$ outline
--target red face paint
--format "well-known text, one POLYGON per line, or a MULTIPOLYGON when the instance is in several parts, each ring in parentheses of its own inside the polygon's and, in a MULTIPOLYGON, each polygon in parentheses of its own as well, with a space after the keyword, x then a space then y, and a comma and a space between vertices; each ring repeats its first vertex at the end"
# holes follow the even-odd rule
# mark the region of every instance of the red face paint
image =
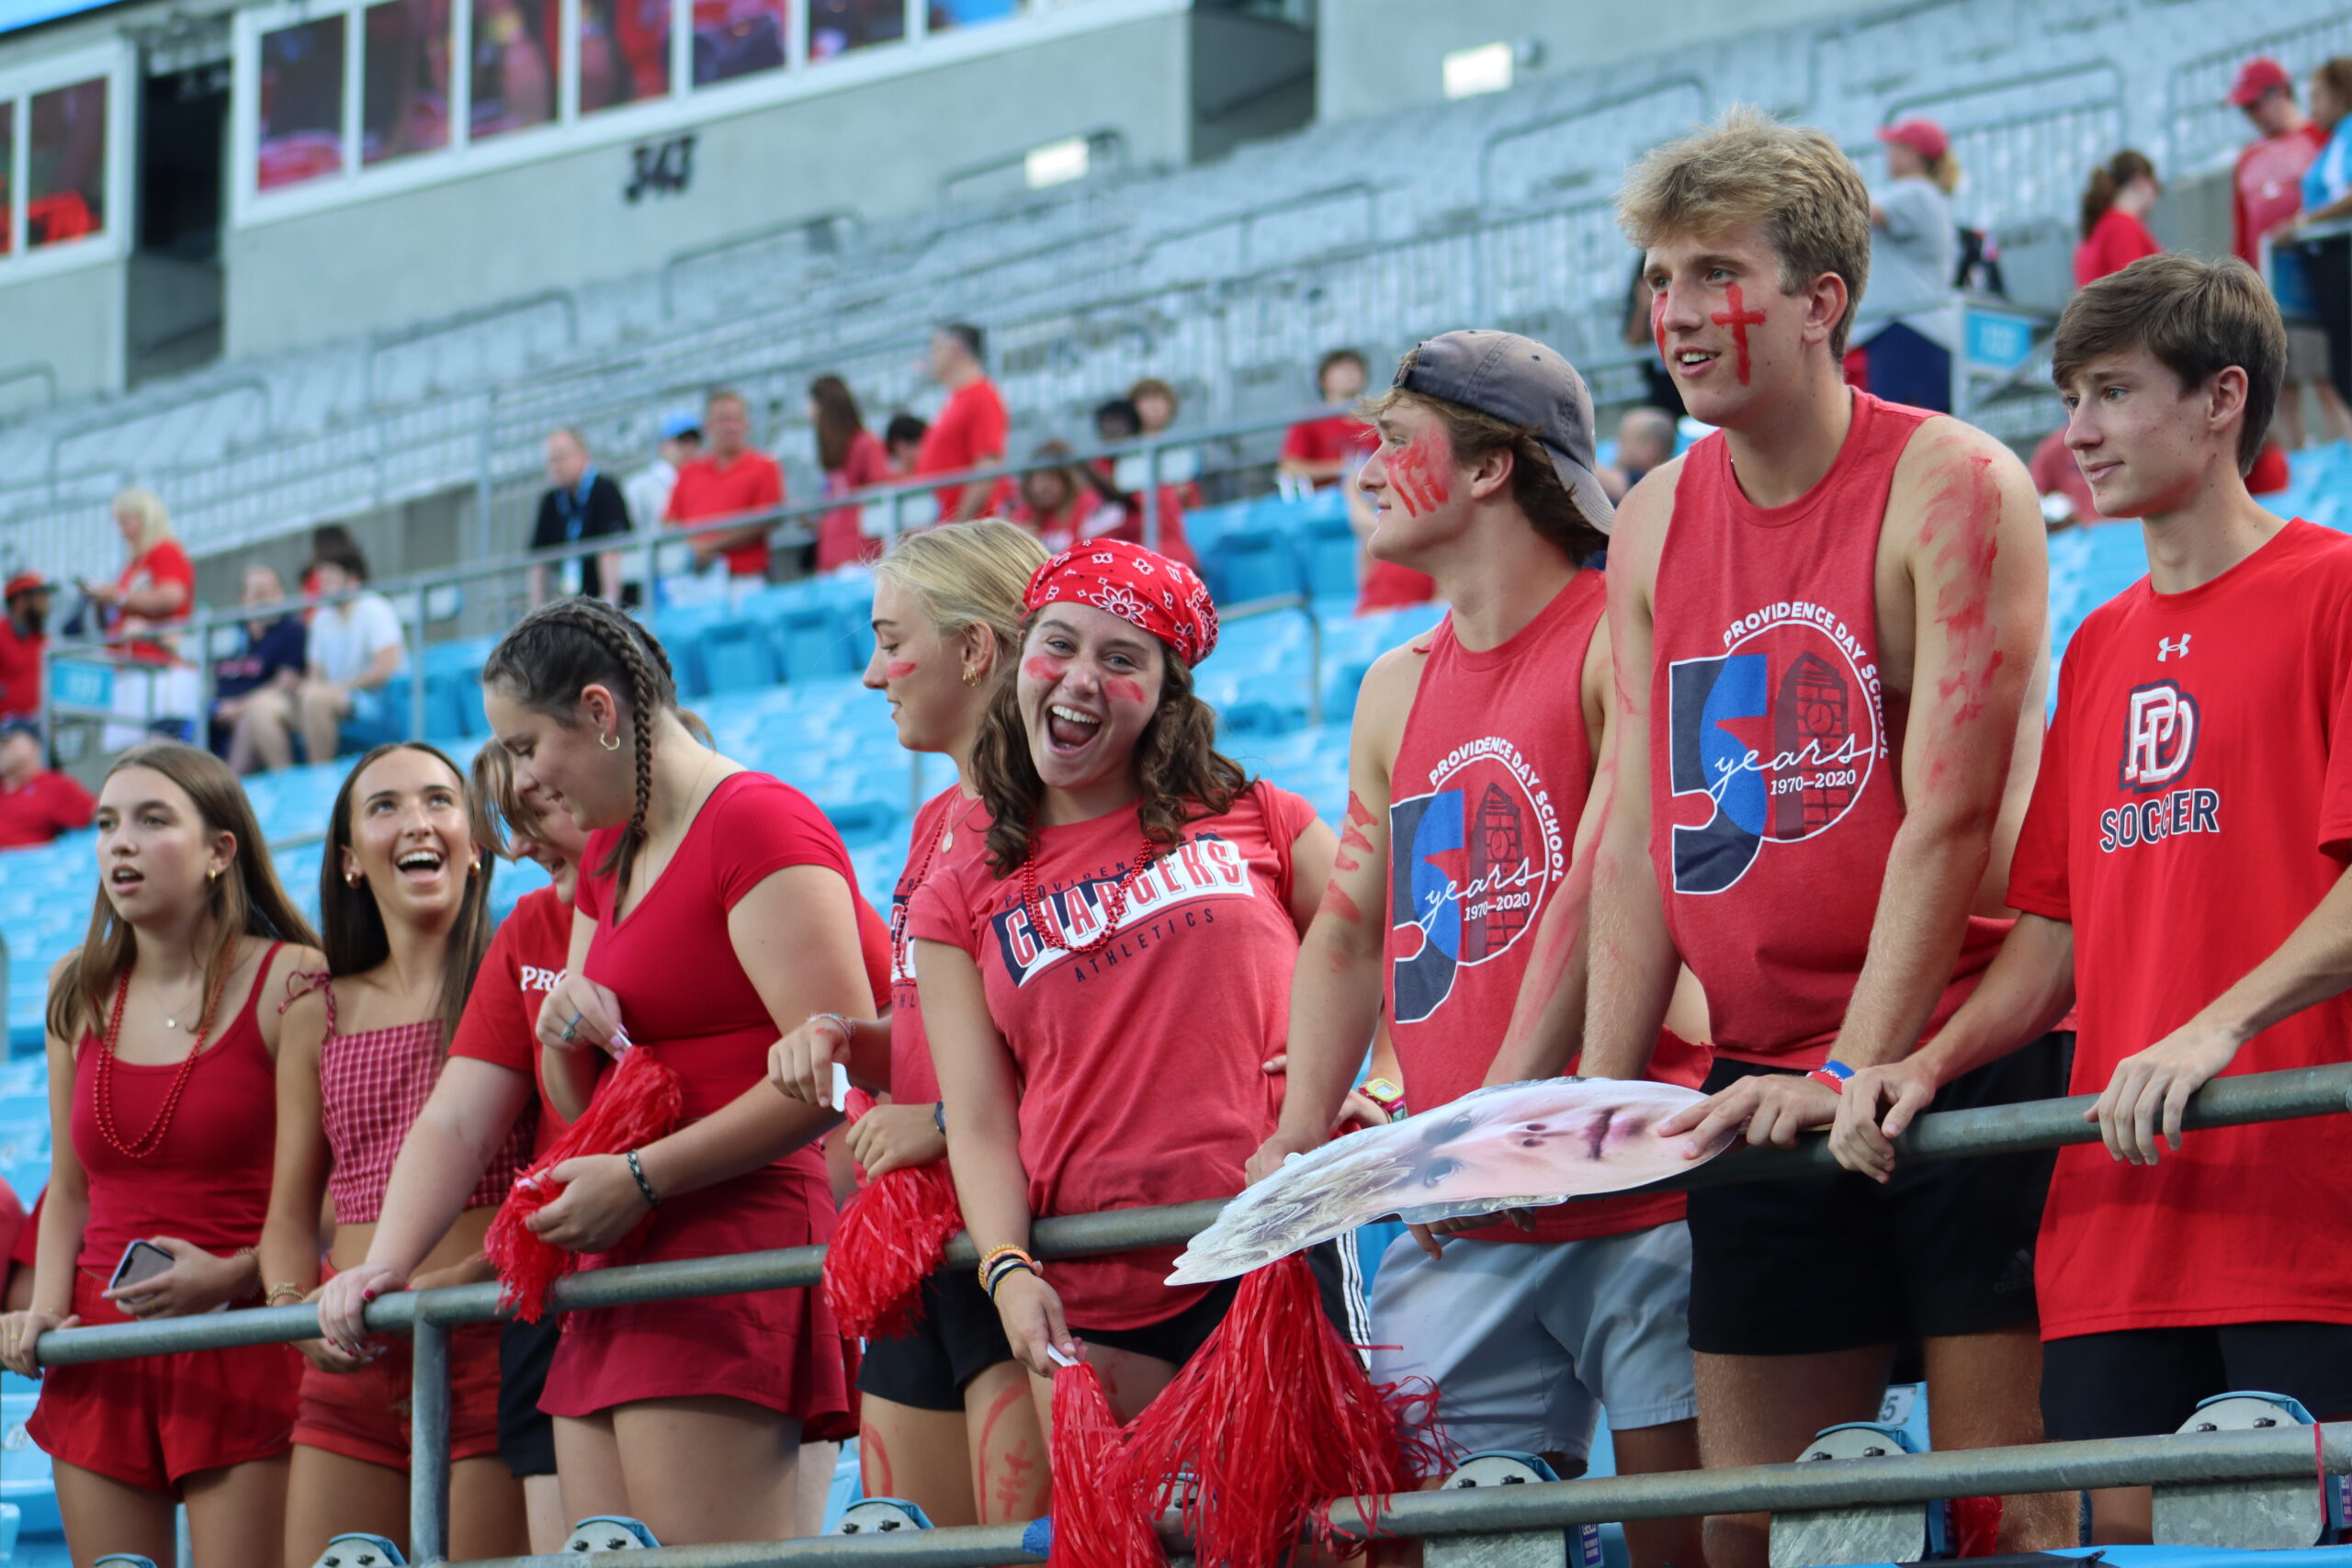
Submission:
POLYGON ((1033 680, 1042 683, 1050 684, 1060 680, 1067 671, 1066 661, 1038 654, 1026 659, 1022 669, 1033 680))
POLYGON ((1115 701, 1122 701, 1140 706, 1148 705, 1149 699, 1142 683, 1131 678, 1117 676, 1105 676, 1102 682, 1106 694, 1115 701))
MULTIPOLYGON (((989 1462, 997 1425, 1009 1411, 1032 1402, 1025 1378, 1010 1384, 993 1399, 982 1420, 980 1437, 977 1450, 975 1495, 985 1515, 990 1499, 989 1462)), ((1002 1455, 997 1485, 998 1495, 1012 1506, 1024 1499, 1028 1483, 1023 1478, 1035 1465, 1019 1434, 1014 1434, 1002 1455)), ((982 1523, 1026 1517, 1008 1510, 993 1519, 984 1517, 982 1523)))
POLYGON ((1946 579, 1938 594, 1935 619, 1952 641, 1956 670, 1937 681, 1938 697, 1945 722, 1958 726, 1977 719, 1986 710, 1995 676, 2004 663, 1989 617, 1992 570, 1998 553, 1997 526, 2001 501, 1988 457, 1973 457, 1946 465, 1940 476, 1943 482, 1921 526, 1921 542, 1935 550, 1935 563, 1946 579))
POLYGON ((892 660, 886 664, 886 679, 893 681, 902 680, 915 672, 919 667, 915 662, 892 660))
POLYGON ((1738 285, 1731 283, 1726 289, 1729 310, 1711 314, 1710 320, 1715 324, 1731 327, 1736 351, 1736 369, 1738 381, 1743 386, 1748 385, 1750 378, 1750 353, 1747 332, 1747 326, 1762 323, 1768 319, 1762 310, 1748 311, 1745 310, 1743 294, 1738 285))
POLYGON ((1358 820, 1351 812, 1340 840, 1341 847, 1361 851, 1368 854, 1373 852, 1374 847, 1357 824, 1358 820))
POLYGON ((1403 449, 1388 457, 1386 462, 1390 489, 1408 514, 1420 515, 1444 503, 1450 497, 1450 470, 1453 465, 1450 444, 1441 430, 1427 429, 1403 449))
POLYGON ((1374 814, 1363 802, 1358 792, 1351 791, 1345 820, 1351 825, 1369 824, 1376 820, 1374 814))
POLYGON ((1654 336, 1661 360, 1670 365, 1668 350, 1665 319, 1668 306, 1667 292, 1663 289, 1654 289, 1651 296, 1650 318, 1654 336))
POLYGON ((1318 915, 1325 912, 1333 913, 1351 923, 1361 924, 1363 919, 1361 908, 1335 879, 1328 885, 1318 909, 1318 915))
POLYGON ((1002 1468, 993 1495, 998 1507, 993 1518, 984 1522, 1002 1522, 1025 1519, 1040 1512, 1044 1498, 1036 1495, 1030 1473, 1039 1469, 1037 1461, 1029 1454, 1027 1444, 1017 1441, 1002 1454, 1002 1468))
POLYGON ((860 1434, 861 1483, 866 1496, 895 1496, 893 1472, 885 1446, 876 1429, 871 1424, 863 1424, 860 1434))

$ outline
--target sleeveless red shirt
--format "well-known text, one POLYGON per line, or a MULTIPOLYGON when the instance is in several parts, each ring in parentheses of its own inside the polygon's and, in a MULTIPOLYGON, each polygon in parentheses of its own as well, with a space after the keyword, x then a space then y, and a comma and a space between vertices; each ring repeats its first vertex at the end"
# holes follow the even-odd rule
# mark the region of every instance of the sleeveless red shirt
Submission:
MULTIPOLYGON (((98 1131, 96 1069, 105 1048, 97 1032, 85 1032, 76 1056, 70 1127, 73 1148, 88 1179, 88 1212, 77 1267, 108 1278, 131 1240, 169 1235, 220 1255, 258 1243, 272 1179, 276 1101, 274 1064, 260 1032, 257 999, 281 944, 271 944, 249 994, 231 1020, 206 1043, 159 1147, 142 1159, 115 1150, 98 1131)), ((137 1064, 117 1061, 111 1075, 112 1120, 122 1136, 135 1143, 153 1123, 181 1064, 137 1064)))
MULTIPOLYGON (((1854 392, 1851 426, 1832 467, 1804 497, 1781 508, 1757 507, 1740 491, 1722 434, 1702 439, 1686 457, 1657 571, 1650 716, 1652 852, 1676 947, 1705 989, 1717 1053, 1736 1060, 1809 1069, 1826 1060, 1863 965, 1893 840, 1905 818, 1898 779, 1901 715, 1890 725, 1883 699, 1873 581, 1878 544, 1896 463, 1926 412, 1854 392)), ((1972 917, 1954 973, 1928 1029, 1951 1016, 1991 959, 2009 922, 1972 917)))
MULTIPOLYGON (((1594 768, 1578 678, 1606 604, 1602 575, 1589 570, 1575 576, 1527 626, 1495 649, 1473 652, 1456 640, 1449 615, 1434 632, 1391 774, 1389 897, 1385 957, 1389 1019, 1409 1108, 1433 1110, 1480 1087, 1507 1031, 1544 913, 1568 874, 1572 845, 1594 768)), ((1505 1224, 1468 1234, 1480 1239, 1555 1242, 1622 1234, 1680 1218, 1685 1201, 1679 1192, 1568 1203, 1537 1211, 1533 1233, 1505 1224)), ((1694 1086, 1704 1069, 1688 1051, 1662 1043, 1655 1070, 1694 1086)))

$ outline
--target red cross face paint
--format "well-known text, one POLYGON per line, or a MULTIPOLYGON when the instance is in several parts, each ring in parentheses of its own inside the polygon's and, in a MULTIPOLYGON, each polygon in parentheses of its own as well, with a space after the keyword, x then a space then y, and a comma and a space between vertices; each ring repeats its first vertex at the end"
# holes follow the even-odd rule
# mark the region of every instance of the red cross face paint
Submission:
POLYGON ((1714 324, 1731 328, 1735 348, 1736 378, 1741 386, 1747 386, 1750 380, 1750 350, 1747 330, 1747 326, 1764 323, 1767 318, 1761 310, 1751 311, 1746 310, 1742 290, 1736 283, 1726 287, 1728 310, 1711 314, 1710 319, 1714 324))
POLYGON ((1408 515, 1420 516, 1445 503, 1450 498, 1451 473, 1453 464, 1450 441, 1431 415, 1431 423, 1416 435, 1409 444, 1386 458, 1386 468, 1390 491, 1408 515))

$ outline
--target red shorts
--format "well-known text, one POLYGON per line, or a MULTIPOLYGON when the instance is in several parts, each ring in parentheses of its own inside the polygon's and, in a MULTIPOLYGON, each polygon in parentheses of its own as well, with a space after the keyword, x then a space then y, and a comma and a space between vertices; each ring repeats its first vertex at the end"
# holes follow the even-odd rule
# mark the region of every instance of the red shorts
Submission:
MULTIPOLYGON (((289 1346, 274 1344, 148 1358, 74 1364, 48 1370, 27 1432, 56 1463, 68 1464, 143 1489, 174 1494, 189 1475, 284 1454, 291 1442, 301 1358, 289 1346)), ((76 1269, 72 1306, 85 1325, 132 1321, 100 1295, 104 1284, 76 1269)))
MULTIPOLYGON (((306 1364, 300 1384, 300 1405, 293 1431, 295 1444, 404 1472, 409 1468, 412 1445, 413 1351, 408 1338, 385 1337, 373 1341, 383 1352, 365 1368, 341 1374, 306 1364)), ((499 1324, 463 1325, 450 1333, 450 1454, 453 1461, 492 1455, 498 1452, 499 1324)))

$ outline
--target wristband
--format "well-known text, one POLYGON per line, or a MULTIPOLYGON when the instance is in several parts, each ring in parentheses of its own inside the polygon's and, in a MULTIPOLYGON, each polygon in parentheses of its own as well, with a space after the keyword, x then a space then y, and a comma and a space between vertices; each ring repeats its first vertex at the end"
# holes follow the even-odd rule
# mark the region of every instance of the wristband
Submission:
POLYGON ((1844 1083, 1855 1076, 1855 1069, 1845 1064, 1832 1060, 1804 1075, 1808 1079, 1826 1086, 1835 1093, 1842 1093, 1844 1083))
POLYGON ((1025 1266, 1034 1273, 1037 1269, 1036 1260, 1022 1247, 1008 1244, 992 1248, 981 1258, 978 1271, 978 1281, 984 1290, 992 1293, 993 1286, 992 1278, 1000 1268, 1009 1262, 1025 1266))
POLYGON ((307 1288, 294 1282, 281 1282, 271 1287, 266 1295, 266 1304, 273 1307, 282 1304, 299 1304, 306 1299, 309 1292, 307 1288), (287 1303, 281 1303, 280 1296, 290 1298, 287 1303))
POLYGON ((640 1192, 650 1208, 658 1208, 662 1199, 642 1170, 639 1151, 631 1150, 626 1156, 626 1163, 640 1192))
POLYGON ((1042 1269, 1032 1261, 1021 1257, 1009 1257, 1001 1260, 986 1280, 986 1291, 992 1305, 995 1302, 998 1289, 1006 1279, 1016 1273, 1027 1273, 1034 1277, 1042 1278, 1042 1269))
POLYGON ((945 1124, 944 1100, 934 1102, 933 1116, 934 1126, 941 1136, 945 1137, 947 1129, 945 1124))

